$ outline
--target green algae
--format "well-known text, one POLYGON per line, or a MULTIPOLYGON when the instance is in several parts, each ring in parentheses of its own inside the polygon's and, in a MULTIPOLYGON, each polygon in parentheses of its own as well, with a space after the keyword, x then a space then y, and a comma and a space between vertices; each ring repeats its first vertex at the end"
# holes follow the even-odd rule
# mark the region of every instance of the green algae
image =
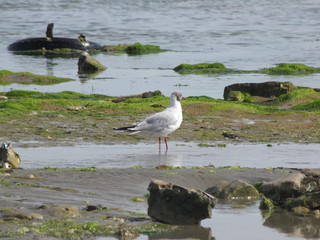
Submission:
POLYGON ((164 51, 162 50, 161 50, 159 46, 151 45, 143 45, 140 43, 134 43, 136 44, 129 45, 125 50, 126 53, 130 55, 148 54, 149 53, 158 53, 164 51))
POLYGON ((320 68, 316 68, 308 66, 304 64, 296 64, 284 63, 280 63, 275 67, 262 69, 261 72, 264 73, 274 75, 302 75, 307 74, 318 73, 320 72, 320 68))
MULTIPOLYGON (((31 139, 41 141, 76 141, 80 139, 86 141, 129 142, 134 143, 147 140, 142 136, 135 135, 131 136, 112 129, 114 128, 134 124, 149 115, 162 110, 169 105, 169 97, 159 96, 148 98, 129 98, 121 102, 112 102, 117 98, 101 95, 88 95, 72 92, 50 93, 44 93, 32 91, 12 91, 0 94, 8 96, 8 101, 0 101, 0 122, 3 127, 0 131, 0 135, 4 138, 9 138, 13 141, 21 141, 31 139)), ((233 132, 245 141, 252 141, 267 142, 284 140, 295 141, 318 142, 318 130, 319 102, 313 98, 290 102, 272 104, 268 102, 264 105, 260 103, 232 102, 216 99, 204 96, 190 96, 181 101, 184 114, 184 120, 180 129, 174 133, 174 139, 187 142, 190 138, 201 143, 226 140, 222 133, 229 130, 232 125, 233 132), (252 119, 255 123, 250 125, 244 123, 241 119, 252 119), (303 132, 299 130, 303 126, 307 126, 303 132)))
POLYGON ((320 111, 320 100, 314 100, 310 102, 307 102, 300 104, 297 105, 292 107, 291 109, 295 111, 307 111, 311 112, 320 111))
POLYGON ((274 103, 281 104, 279 103, 298 101, 304 99, 311 99, 311 100, 320 98, 320 93, 313 90, 314 89, 306 88, 299 88, 301 89, 294 90, 286 94, 280 95, 274 102, 274 103))
POLYGON ((0 70, 0 85, 6 85, 14 83, 23 84, 27 84, 46 85, 50 85, 57 84, 65 82, 72 81, 72 79, 68 78, 54 77, 56 76, 46 75, 40 75, 27 72, 17 72, 17 73, 6 70, 0 70))
POLYGON ((2 224, 6 224, 8 225, 6 233, 1 236, 4 237, 21 237, 26 236, 27 233, 31 233, 41 238, 48 237, 68 239, 89 239, 101 236, 112 237, 119 237, 122 239, 129 237, 127 236, 136 237, 140 234, 154 234, 168 232, 175 230, 177 227, 175 226, 149 221, 147 223, 139 224, 135 226, 132 224, 121 224, 117 223, 117 217, 112 220, 86 221, 82 222, 76 219, 66 218, 68 219, 61 219, 49 218, 44 221, 39 221, 36 225, 32 222, 15 220, 3 222, 2 224), (13 225, 16 227, 9 227, 13 225))
POLYGON ((139 55, 143 54, 158 53, 166 51, 162 49, 159 46, 155 45, 144 45, 140 43, 133 43, 135 44, 130 44, 108 45, 103 46, 102 51, 106 52, 121 53, 126 53, 129 55, 139 55))
POLYGON ((230 69, 221 63, 200 63, 196 64, 181 64, 172 69, 180 74, 241 74, 256 73, 260 74, 281 75, 300 75, 316 73, 320 73, 320 68, 316 68, 308 66, 304 64, 300 64, 280 63, 276 67, 266 68, 258 70, 238 70, 230 69))
POLYGON ((216 74, 231 73, 235 73, 240 71, 238 71, 226 68, 222 63, 199 63, 197 64, 181 64, 174 68, 173 70, 181 74, 216 74))

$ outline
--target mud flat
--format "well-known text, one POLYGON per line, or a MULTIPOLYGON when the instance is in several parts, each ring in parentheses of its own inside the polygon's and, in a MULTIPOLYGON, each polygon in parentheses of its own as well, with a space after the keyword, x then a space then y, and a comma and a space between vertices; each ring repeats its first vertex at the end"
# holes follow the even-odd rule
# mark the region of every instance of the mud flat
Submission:
POLYGON ((45 168, 41 169, 31 169, 2 172, 0 176, 1 192, 0 196, 1 204, 0 236, 9 239, 19 236, 23 239, 31 239, 35 236, 46 237, 59 237, 75 239, 80 238, 92 238, 100 235, 105 236, 118 236, 121 227, 134 234, 153 234, 161 232, 176 230, 176 226, 171 226, 153 222, 146 214, 147 210, 147 187, 151 179, 158 179, 168 181, 188 187, 203 190, 209 187, 216 181, 241 179, 250 183, 272 180, 296 171, 291 169, 282 169, 216 168, 170 169, 158 170, 154 168, 127 168, 123 169, 115 168, 85 168, 81 169, 67 168, 62 169, 56 168, 45 168), (53 206, 66 206, 71 211, 73 207, 80 210, 72 215, 60 215, 48 210, 53 206), (95 210, 89 211, 87 206, 98 206, 95 210), (60 225, 62 222, 74 227, 67 228, 60 225), (54 227, 54 231, 47 230, 54 227), (36 217, 26 217, 31 215, 36 217))

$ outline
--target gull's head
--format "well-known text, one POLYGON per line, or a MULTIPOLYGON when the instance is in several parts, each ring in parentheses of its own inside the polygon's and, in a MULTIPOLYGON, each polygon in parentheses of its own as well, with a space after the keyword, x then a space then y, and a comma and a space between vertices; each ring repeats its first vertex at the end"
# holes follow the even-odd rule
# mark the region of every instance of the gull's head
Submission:
POLYGON ((182 97, 182 94, 178 92, 173 92, 171 95, 171 99, 174 100, 181 101, 182 97))

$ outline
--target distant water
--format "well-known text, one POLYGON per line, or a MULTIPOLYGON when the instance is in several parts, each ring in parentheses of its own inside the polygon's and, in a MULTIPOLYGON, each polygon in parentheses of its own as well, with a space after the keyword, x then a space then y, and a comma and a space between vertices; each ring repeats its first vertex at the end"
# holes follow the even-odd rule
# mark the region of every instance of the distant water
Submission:
POLYGON ((319 87, 319 74, 304 76, 269 76, 256 74, 199 76, 195 75, 179 75, 171 69, 182 63, 220 62, 232 69, 259 69, 273 66, 280 62, 302 63, 319 68, 320 58, 320 5, 318 0, 306 0, 302 2, 297 0, 262 0, 258 1, 250 0, 177 0, 173 1, 157 0, 120 0, 116 1, 106 0, 75 0, 71 1, 57 0, 44 1, 2 0, 0 6, 1 19, 0 24, 0 68, 15 71, 27 71, 40 74, 48 74, 75 79, 75 81, 53 86, 18 85, 0 86, 0 91, 8 91, 12 89, 38 90, 47 92, 69 90, 85 93, 99 93, 116 96, 134 94, 157 89, 168 95, 173 91, 180 90, 185 96, 196 95, 205 95, 222 99, 223 88, 227 85, 239 82, 290 81, 300 86, 319 87), (102 44, 139 43, 158 45, 169 52, 139 56, 99 54, 94 57, 109 68, 106 71, 95 77, 80 80, 77 74, 77 58, 47 58, 40 56, 22 56, 9 53, 6 48, 10 43, 23 38, 45 36, 46 25, 55 22, 54 35, 75 38, 80 33, 87 35, 87 39, 102 44))

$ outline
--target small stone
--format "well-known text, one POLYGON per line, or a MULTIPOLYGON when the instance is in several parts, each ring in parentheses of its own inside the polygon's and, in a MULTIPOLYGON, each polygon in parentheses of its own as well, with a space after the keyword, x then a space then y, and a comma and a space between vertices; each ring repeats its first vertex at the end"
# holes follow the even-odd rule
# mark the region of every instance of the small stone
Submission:
POLYGON ((27 174, 27 178, 32 179, 36 179, 36 178, 33 174, 29 174, 28 176, 27 174))
POLYGON ((106 69, 107 68, 91 56, 86 52, 85 52, 83 53, 82 53, 78 60, 78 73, 83 74, 87 74, 94 73, 100 71, 102 71, 106 69))
POLYGON ((7 101, 8 99, 8 97, 6 96, 0 96, 0 101, 7 101))

